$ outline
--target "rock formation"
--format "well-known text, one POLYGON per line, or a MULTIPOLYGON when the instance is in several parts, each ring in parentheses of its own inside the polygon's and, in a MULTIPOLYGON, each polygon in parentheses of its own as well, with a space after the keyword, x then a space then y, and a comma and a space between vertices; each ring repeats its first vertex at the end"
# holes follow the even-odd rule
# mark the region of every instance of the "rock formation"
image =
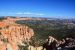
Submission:
POLYGON ((17 24, 14 22, 10 20, 11 21, 7 20, 2 21, 4 22, 0 22, 1 26, 0 24, 0 49, 3 50, 9 49, 12 50, 18 50, 18 45, 25 45, 21 42, 25 41, 29 41, 30 39, 34 34, 33 29, 32 29, 27 26, 23 26, 19 24, 17 24))

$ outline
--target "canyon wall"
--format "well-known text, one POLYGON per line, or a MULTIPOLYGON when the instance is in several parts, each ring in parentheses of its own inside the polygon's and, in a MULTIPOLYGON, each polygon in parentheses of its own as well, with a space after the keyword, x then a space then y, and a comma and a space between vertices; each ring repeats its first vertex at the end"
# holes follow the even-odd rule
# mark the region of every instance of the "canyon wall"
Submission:
POLYGON ((9 21, 10 20, 5 20, 2 22, 0 22, 0 49, 3 50, 9 49, 10 50, 18 50, 18 45, 26 45, 22 43, 24 42, 22 41, 29 41, 30 39, 34 34, 34 33, 33 29, 29 28, 28 26, 24 26, 19 24, 17 24, 11 20, 9 21))

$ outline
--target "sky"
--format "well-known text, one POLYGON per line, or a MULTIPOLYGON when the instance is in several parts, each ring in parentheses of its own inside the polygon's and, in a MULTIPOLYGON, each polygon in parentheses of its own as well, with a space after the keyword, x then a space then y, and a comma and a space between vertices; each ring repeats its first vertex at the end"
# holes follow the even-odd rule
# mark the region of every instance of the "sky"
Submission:
POLYGON ((23 16, 36 17, 43 17, 56 18, 75 18, 75 0, 0 0, 0 16, 23 16))

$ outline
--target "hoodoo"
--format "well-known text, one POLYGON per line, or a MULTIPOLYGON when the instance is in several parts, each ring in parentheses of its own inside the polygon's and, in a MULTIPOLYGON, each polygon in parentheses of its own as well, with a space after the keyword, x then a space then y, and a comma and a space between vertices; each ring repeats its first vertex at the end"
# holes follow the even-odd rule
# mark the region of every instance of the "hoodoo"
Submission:
POLYGON ((8 20, 4 20, 6 21, 1 22, 3 21, 0 22, 1 23, 0 28, 0 49, 3 50, 18 50, 18 45, 25 45, 21 42, 26 41, 28 40, 29 42, 30 38, 34 35, 34 33, 33 29, 32 29, 27 26, 23 26, 19 24, 16 24, 13 20, 12 22, 8 20), (2 25, 3 23, 3 27, 2 25), (10 22, 7 22, 8 21, 10 22))

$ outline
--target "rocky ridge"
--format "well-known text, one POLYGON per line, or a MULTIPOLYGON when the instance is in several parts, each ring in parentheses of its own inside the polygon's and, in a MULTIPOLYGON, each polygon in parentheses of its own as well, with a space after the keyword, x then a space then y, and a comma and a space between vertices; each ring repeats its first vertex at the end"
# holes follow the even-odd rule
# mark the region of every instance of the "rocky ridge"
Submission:
POLYGON ((34 34, 34 33, 33 29, 32 29, 27 26, 23 26, 19 24, 16 24, 13 20, 9 20, 8 19, 4 20, 1 22, 0 23, 0 49, 3 50, 9 49, 12 50, 18 50, 18 45, 26 45, 21 42, 25 41, 29 41, 30 39, 34 34))

